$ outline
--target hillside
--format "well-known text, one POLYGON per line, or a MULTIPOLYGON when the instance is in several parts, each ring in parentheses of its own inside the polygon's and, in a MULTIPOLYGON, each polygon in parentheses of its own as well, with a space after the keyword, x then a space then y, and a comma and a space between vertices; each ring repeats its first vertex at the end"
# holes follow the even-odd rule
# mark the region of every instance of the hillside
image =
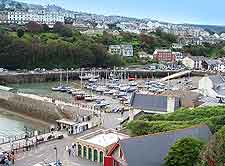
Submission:
POLYGON ((4 26, 0 27, 0 38, 2 39, 0 42, 0 66, 6 68, 14 69, 19 68, 34 68, 38 67, 49 68, 63 67, 61 68, 94 67, 99 67, 97 66, 105 67, 125 65, 128 63, 140 63, 137 55, 139 51, 145 51, 152 54, 156 48, 170 47, 176 41, 176 37, 174 35, 161 32, 153 33, 146 35, 142 34, 140 35, 122 32, 116 36, 106 32, 102 34, 90 35, 82 34, 75 29, 59 23, 55 25, 51 31, 46 25, 40 25, 34 22, 31 22, 24 27, 4 26), (108 46, 114 44, 132 44, 134 48, 134 58, 124 58, 117 55, 110 55, 108 52, 108 46))

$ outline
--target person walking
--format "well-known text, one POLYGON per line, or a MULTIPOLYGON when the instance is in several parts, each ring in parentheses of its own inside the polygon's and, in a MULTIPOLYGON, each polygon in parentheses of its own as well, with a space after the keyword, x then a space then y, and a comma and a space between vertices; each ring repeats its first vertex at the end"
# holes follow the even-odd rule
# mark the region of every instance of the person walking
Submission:
POLYGON ((71 156, 71 148, 68 149, 69 157, 71 156))

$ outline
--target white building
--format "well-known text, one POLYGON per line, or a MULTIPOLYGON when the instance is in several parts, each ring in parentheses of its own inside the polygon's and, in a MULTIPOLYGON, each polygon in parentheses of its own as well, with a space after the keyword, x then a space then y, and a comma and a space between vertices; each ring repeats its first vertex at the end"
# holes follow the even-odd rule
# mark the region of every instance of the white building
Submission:
POLYGON ((151 59, 153 59, 153 55, 147 53, 143 51, 138 53, 139 58, 145 58, 153 60, 151 59))
POLYGON ((183 65, 188 68, 191 69, 201 70, 203 68, 202 64, 203 60, 207 59, 206 58, 202 56, 189 56, 185 57, 182 61, 183 65))
POLYGON ((133 55, 133 46, 131 45, 110 45, 109 48, 109 53, 116 55, 120 55, 126 57, 132 57, 133 55))
POLYGON ((50 26, 52 26, 57 22, 64 22, 64 16, 58 13, 53 12, 39 11, 29 10, 28 12, 24 11, 8 11, 7 13, 6 22, 10 24, 25 24, 31 21, 34 21, 39 23, 40 24, 46 24, 50 26))
POLYGON ((223 76, 219 75, 215 75, 211 76, 206 76, 202 78, 199 82, 199 90, 202 94, 202 95, 214 98, 225 98, 225 78, 223 76))
POLYGON ((184 57, 182 53, 180 52, 172 52, 173 55, 174 53, 176 60, 176 62, 180 62, 183 61, 184 57))

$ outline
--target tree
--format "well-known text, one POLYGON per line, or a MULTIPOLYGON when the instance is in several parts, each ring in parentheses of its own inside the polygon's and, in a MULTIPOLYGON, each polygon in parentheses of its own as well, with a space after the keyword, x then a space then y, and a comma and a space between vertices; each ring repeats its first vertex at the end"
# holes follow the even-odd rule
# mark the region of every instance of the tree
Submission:
POLYGON ((47 24, 43 24, 42 27, 44 32, 48 32, 49 30, 49 26, 47 24))
POLYGON ((63 23, 59 22, 56 22, 53 27, 53 31, 57 33, 60 33, 64 27, 63 23))
POLYGON ((24 30, 20 28, 18 29, 17 30, 17 36, 20 38, 24 36, 24 30))
POLYGON ((37 33, 42 31, 42 25, 41 25, 34 21, 30 21, 26 26, 28 31, 33 33, 37 33))
POLYGON ((171 148, 169 151, 169 152, 165 159, 165 166, 192 166, 196 164, 199 158, 199 155, 202 149, 204 144, 201 140, 194 138, 190 137, 186 137, 186 138, 179 139, 171 148))
POLYGON ((61 36, 66 37, 72 37, 73 36, 73 32, 72 32, 71 28, 67 27, 64 26, 59 33, 61 36))
POLYGON ((210 140, 206 148, 204 149, 203 150, 201 157, 201 166, 207 166, 211 164, 212 165, 219 166, 223 166, 225 162, 225 126, 219 130, 210 140))

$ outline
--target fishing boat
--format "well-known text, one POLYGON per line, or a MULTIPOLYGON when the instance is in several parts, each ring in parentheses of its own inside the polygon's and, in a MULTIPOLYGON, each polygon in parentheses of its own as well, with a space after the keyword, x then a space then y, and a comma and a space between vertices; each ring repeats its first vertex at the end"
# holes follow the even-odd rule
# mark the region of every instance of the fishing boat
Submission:
POLYGON ((129 82, 130 81, 133 81, 137 79, 134 77, 128 77, 129 82))

